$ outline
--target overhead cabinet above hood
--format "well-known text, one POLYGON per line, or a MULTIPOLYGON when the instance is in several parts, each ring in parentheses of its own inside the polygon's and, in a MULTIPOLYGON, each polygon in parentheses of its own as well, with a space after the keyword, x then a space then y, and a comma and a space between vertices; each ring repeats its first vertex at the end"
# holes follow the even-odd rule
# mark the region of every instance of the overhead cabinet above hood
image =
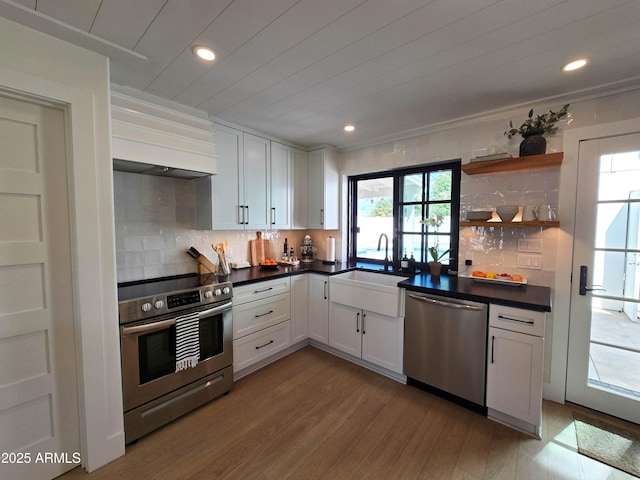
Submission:
POLYGON ((195 112, 191 114, 169 108, 116 91, 111 91, 112 147, 113 165, 115 170, 146 174, 192 179, 217 173, 217 153, 211 124, 206 114, 199 115, 195 112))

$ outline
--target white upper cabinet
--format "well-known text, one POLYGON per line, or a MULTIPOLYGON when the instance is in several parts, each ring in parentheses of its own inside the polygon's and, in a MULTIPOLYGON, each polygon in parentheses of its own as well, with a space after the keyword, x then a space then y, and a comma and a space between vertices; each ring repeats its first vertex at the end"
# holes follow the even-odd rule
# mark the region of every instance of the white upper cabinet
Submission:
POLYGON ((292 205, 292 194, 293 190, 292 179, 292 148, 273 141, 271 143, 271 166, 270 173, 271 177, 270 202, 270 228, 277 229, 287 229, 291 228, 292 205))
POLYGON ((307 229, 307 214, 308 194, 307 190, 308 178, 308 160, 306 152, 293 148, 291 149, 292 185, 291 229, 307 229))
POLYGON ((214 124, 219 158, 218 175, 196 180, 197 227, 201 229, 232 230, 271 228, 270 201, 270 158, 271 154, 270 141, 226 126, 214 124))
POLYGON ((263 229, 272 228, 270 210, 270 141, 244 132, 244 199, 243 203, 244 211, 244 226, 249 229, 263 229))
POLYGON ((218 175, 196 180, 196 222, 199 229, 210 230, 214 229, 225 230, 244 229, 243 217, 244 211, 241 207, 244 203, 243 192, 244 188, 243 163, 243 132, 229 127, 214 125, 218 154, 218 175))
POLYGON ((309 153, 308 158, 308 189, 307 222, 308 228, 330 230, 339 229, 339 177, 336 153, 327 148, 323 148, 309 153))

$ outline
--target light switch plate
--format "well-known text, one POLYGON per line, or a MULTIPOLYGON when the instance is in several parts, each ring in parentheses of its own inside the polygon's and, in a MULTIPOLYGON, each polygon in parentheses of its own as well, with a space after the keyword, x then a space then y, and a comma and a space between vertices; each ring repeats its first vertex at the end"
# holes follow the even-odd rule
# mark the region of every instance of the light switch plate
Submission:
POLYGON ((542 270, 542 256, 538 254, 517 254, 517 268, 531 269, 542 270))
POLYGON ((525 252, 531 252, 542 253, 542 239, 518 239, 518 251, 525 252))

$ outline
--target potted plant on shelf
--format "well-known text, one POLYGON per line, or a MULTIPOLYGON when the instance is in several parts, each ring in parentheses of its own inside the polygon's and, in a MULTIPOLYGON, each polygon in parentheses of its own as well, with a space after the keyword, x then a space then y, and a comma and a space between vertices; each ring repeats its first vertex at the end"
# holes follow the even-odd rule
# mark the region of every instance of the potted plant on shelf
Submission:
POLYGON ((533 116, 533 108, 529 111, 527 120, 518 128, 514 128, 511 120, 510 125, 511 129, 504 132, 510 140, 515 135, 520 134, 523 138, 520 147, 520 157, 546 153, 546 140, 543 135, 555 133, 558 128, 554 126, 558 121, 568 115, 568 108, 570 104, 565 104, 557 113, 551 110, 547 113, 540 115, 533 116))
MULTIPOLYGON (((436 242, 435 246, 428 247, 428 251, 432 259, 433 260, 428 262, 431 275, 434 276, 439 276, 442 268, 441 259, 450 252, 450 249, 440 253, 438 250, 438 243, 436 242)), ((442 224, 445 218, 441 215, 434 215, 421 221, 423 224, 433 228, 437 232, 438 229, 442 224)))

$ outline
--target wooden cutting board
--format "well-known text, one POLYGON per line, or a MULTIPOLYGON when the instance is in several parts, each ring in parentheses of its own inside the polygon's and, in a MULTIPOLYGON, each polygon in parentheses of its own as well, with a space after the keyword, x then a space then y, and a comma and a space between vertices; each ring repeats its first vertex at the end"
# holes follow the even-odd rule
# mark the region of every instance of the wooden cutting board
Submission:
POLYGON ((270 247, 270 241, 268 240, 262 239, 262 232, 257 232, 257 239, 253 240, 250 240, 250 246, 251 262, 253 266, 257 266, 263 261, 267 258, 271 258, 270 247))

